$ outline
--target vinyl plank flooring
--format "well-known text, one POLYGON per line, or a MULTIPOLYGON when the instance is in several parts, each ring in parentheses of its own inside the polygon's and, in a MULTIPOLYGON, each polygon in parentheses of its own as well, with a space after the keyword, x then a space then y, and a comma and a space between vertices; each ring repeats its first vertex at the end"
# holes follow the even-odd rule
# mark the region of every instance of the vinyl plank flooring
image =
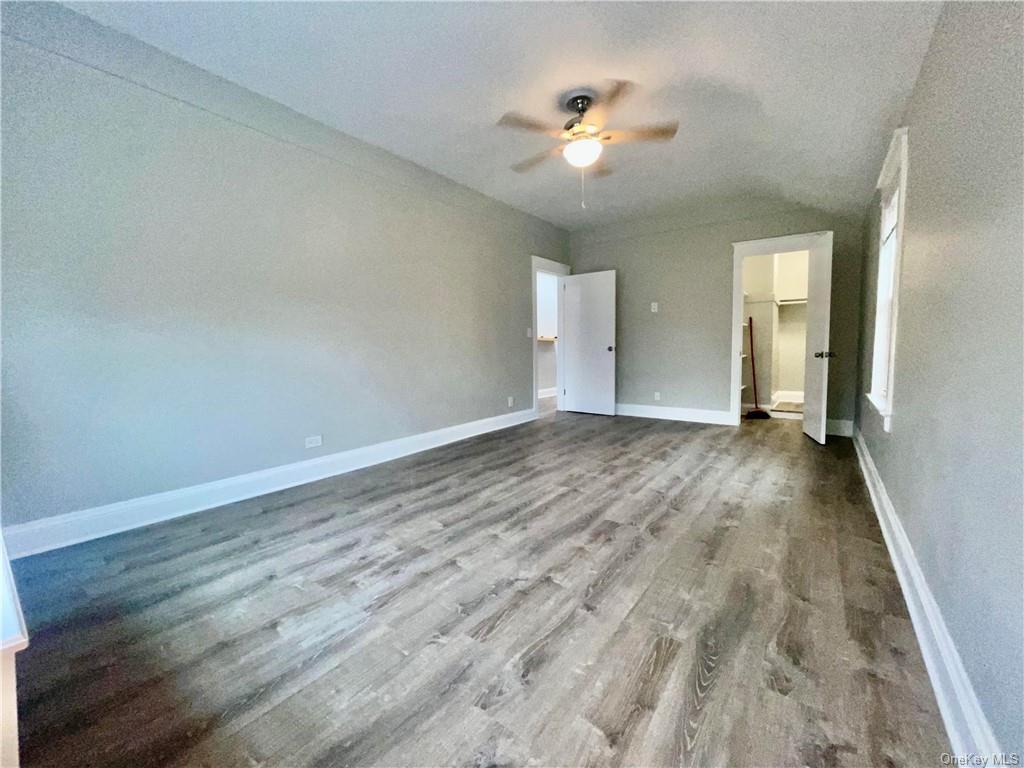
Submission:
POLYGON ((913 766, 932 763, 948 747, 906 609, 848 439, 819 446, 805 439, 796 422, 773 420, 728 427, 554 412, 543 419, 367 469, 14 563, 32 639, 18 664, 24 766, 329 767, 375 765, 913 766))

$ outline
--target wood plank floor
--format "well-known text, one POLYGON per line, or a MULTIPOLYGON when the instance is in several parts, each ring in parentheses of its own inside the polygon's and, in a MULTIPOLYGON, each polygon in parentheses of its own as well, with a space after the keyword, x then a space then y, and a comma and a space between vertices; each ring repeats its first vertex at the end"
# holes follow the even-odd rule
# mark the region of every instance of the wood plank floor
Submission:
POLYGON ((904 604, 848 439, 821 447, 804 438, 797 422, 770 420, 737 428, 560 413, 548 418, 362 471, 14 563, 30 627, 31 646, 18 657, 24 765, 39 766, 443 766, 932 766, 948 747, 904 604))

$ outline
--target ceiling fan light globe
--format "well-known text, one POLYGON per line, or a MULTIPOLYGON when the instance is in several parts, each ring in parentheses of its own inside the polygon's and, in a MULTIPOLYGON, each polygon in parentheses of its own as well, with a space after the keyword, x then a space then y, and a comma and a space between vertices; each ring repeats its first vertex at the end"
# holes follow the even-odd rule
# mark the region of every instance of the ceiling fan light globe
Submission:
POLYGON ((569 164, 578 168, 585 168, 594 164, 598 159, 603 151, 603 147, 600 141, 593 138, 587 137, 572 141, 565 146, 562 151, 564 157, 569 164))

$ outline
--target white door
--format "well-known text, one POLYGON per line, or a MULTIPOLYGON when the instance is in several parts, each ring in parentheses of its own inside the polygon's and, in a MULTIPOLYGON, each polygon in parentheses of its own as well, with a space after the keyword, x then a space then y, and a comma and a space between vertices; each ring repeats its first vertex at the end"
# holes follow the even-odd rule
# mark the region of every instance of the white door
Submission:
POLYGON ((615 300, 615 270, 569 276, 559 277, 559 289, 562 299, 559 303, 559 346, 561 353, 558 365, 563 393, 561 409, 596 414, 615 415, 615 300))
POLYGON ((832 251, 832 232, 820 235, 809 250, 806 331, 806 350, 803 416, 803 432, 816 441, 824 445, 826 438, 827 387, 828 383, 830 311, 832 251))

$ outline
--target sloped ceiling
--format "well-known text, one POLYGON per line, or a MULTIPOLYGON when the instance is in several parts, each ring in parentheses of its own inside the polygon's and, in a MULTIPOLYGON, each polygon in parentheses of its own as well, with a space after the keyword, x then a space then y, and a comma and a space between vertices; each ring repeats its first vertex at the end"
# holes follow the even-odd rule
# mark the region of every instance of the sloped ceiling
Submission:
POLYGON ((885 133, 895 127, 918 73, 940 6, 929 3, 608 3, 68 3, 77 11, 351 135, 385 149, 515 207, 569 229, 642 214, 696 198, 752 194, 769 195, 842 213, 859 214, 869 199, 885 148, 885 133), (566 120, 557 97, 576 86, 600 87, 610 78, 632 80, 638 88, 614 115, 610 128, 677 119, 681 130, 671 144, 621 145, 605 149, 612 176, 588 181, 588 208, 580 208, 580 174, 557 157, 526 176, 513 173, 508 166, 551 145, 552 139, 493 127, 505 110, 518 110, 558 126, 566 120))

